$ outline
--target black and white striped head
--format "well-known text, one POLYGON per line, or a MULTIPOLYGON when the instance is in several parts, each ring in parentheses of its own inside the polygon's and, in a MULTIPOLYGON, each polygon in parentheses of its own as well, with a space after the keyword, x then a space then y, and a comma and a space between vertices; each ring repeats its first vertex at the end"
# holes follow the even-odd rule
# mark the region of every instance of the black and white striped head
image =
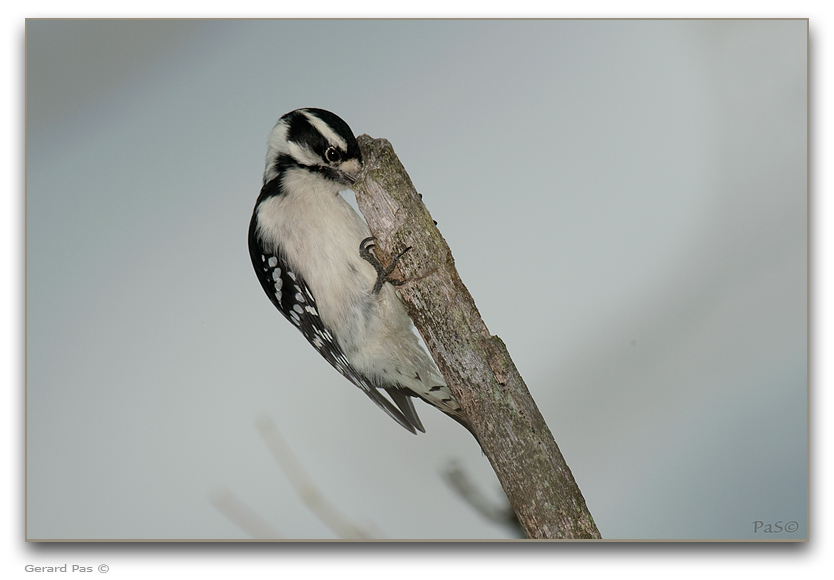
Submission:
POLYGON ((349 186, 354 182, 361 167, 362 162, 359 147, 349 126, 338 116, 328 111, 314 108, 303 108, 288 113, 279 119, 268 138, 268 148, 264 178, 264 184, 268 183, 284 169, 301 166, 343 186, 349 186))

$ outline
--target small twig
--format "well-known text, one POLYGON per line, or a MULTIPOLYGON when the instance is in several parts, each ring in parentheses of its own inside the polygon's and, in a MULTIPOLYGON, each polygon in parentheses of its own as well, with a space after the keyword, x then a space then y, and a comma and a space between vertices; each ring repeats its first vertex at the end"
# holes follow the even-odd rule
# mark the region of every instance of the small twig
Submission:
POLYGON ((324 496, 318 489, 311 478, 307 474, 280 434, 272 420, 266 417, 261 417, 257 422, 258 431, 275 459, 286 475, 298 495, 311 511, 328 527, 339 537, 345 539, 367 539, 375 537, 375 535, 354 524, 331 503, 324 496))
POLYGON ((444 478, 458 495, 477 512, 492 522, 508 529, 513 536, 519 538, 527 538, 526 534, 510 504, 504 496, 501 504, 491 501, 485 497, 469 478, 459 464, 452 461, 443 472, 444 478))
POLYGON ((211 496, 210 501, 225 517, 244 531, 249 536, 254 539, 280 539, 284 537, 250 507, 236 497, 229 490, 223 490, 211 496))

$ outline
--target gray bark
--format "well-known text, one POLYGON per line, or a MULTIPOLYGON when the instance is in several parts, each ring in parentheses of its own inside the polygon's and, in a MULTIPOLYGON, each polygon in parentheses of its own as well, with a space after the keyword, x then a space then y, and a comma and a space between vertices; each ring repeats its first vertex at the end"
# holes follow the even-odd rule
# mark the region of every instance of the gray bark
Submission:
POLYGON ((548 428, 501 339, 489 333, 469 292, 458 275, 451 252, 388 141, 361 135, 358 139, 365 164, 363 175, 354 188, 359 206, 377 240, 377 255, 383 263, 388 263, 393 253, 408 246, 414 248, 401 259, 398 268, 407 282, 399 288, 407 309, 464 413, 468 424, 494 469, 513 508, 529 538, 601 538, 582 495, 548 428))

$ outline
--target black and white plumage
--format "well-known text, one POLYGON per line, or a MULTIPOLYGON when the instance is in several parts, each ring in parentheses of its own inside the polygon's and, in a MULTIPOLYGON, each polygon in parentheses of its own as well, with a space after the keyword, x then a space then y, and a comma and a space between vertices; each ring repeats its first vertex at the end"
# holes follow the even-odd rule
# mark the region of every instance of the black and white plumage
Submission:
POLYGON ((432 360, 419 343, 407 313, 385 271, 370 263, 375 258, 359 248, 371 237, 367 224, 338 193, 353 184, 362 166, 360 149, 349 126, 335 114, 317 108, 298 109, 281 117, 270 134, 263 183, 249 227, 249 247, 252 264, 266 294, 283 315, 295 325, 324 358, 402 426, 412 432, 425 431, 411 401, 417 396, 461 422, 460 409, 432 360))

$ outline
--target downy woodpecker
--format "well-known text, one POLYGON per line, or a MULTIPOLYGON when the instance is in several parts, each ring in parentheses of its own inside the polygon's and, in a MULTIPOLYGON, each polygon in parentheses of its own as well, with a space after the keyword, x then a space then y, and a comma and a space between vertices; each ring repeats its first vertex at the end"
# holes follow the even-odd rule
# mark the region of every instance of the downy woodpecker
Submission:
POLYGON ((338 193, 353 185, 362 167, 361 151, 349 126, 337 115, 319 108, 296 109, 280 118, 269 136, 263 185, 251 219, 248 238, 251 260, 258 278, 269 299, 333 367, 362 390, 391 417, 410 432, 425 431, 411 399, 417 396, 465 425, 459 406, 430 357, 419 343, 410 320, 389 276, 404 251, 384 269, 371 251, 374 243, 367 224, 338 193))

